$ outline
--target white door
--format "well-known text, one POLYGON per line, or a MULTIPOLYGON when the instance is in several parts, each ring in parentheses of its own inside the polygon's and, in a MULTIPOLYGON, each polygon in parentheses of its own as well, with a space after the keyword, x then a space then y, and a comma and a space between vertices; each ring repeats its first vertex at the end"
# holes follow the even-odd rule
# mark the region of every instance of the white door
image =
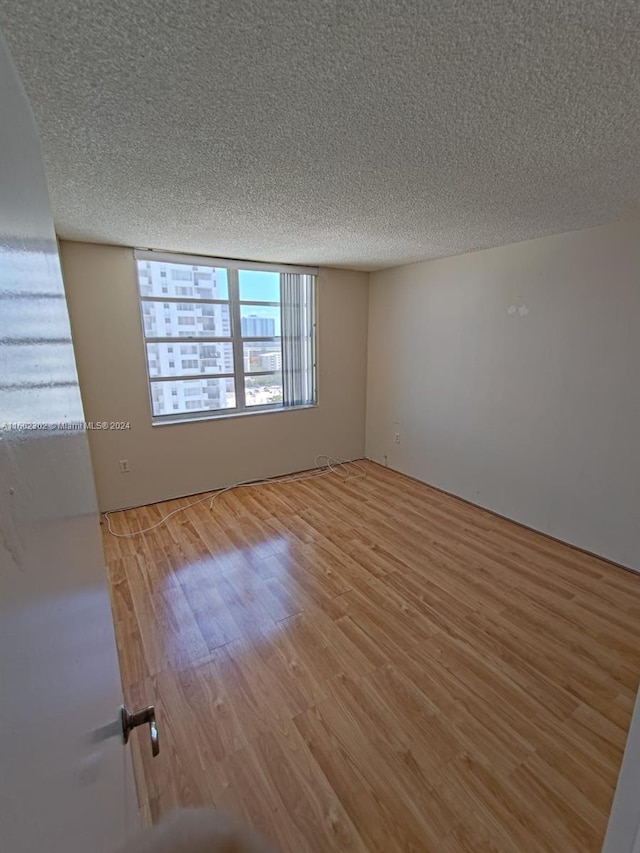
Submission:
POLYGON ((607 831, 602 853, 640 853, 640 690, 636 700, 620 772, 615 793, 607 831))
POLYGON ((87 439, 85 433, 57 426, 83 420, 62 279, 37 134, 29 105, 3 40, 0 35, 0 350, 0 845, 5 853, 111 853, 138 821, 129 754, 118 732, 118 712, 122 697, 87 439), (23 424, 49 425, 48 429, 27 429, 23 424))

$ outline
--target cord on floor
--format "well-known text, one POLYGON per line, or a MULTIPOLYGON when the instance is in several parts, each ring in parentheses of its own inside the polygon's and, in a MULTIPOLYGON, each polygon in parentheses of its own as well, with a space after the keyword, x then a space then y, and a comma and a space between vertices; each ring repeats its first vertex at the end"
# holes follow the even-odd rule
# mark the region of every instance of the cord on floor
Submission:
POLYGON ((279 477, 244 481, 219 489, 211 497, 209 494, 175 510, 169 513, 152 526, 134 532, 120 533, 113 530, 111 522, 111 515, 122 510, 109 511, 103 514, 110 534, 118 538, 132 538, 150 532, 164 524, 172 517, 208 500, 210 501, 209 507, 212 511, 214 501, 227 492, 240 488, 253 487, 263 485, 275 485, 313 479, 331 474, 337 476, 345 482, 366 476, 366 469, 356 462, 322 454, 315 457, 315 469, 310 472, 279 477))

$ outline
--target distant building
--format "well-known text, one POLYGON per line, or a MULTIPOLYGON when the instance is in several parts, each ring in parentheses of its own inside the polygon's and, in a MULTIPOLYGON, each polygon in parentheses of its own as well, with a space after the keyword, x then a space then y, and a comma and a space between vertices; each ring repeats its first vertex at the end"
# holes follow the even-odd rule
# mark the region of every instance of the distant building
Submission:
POLYGON ((282 355, 280 350, 276 350, 268 353, 261 353, 259 357, 260 370, 276 372, 281 372, 282 368, 282 355))
POLYGON ((244 348, 244 369, 246 373, 263 372, 281 372, 282 368, 282 354, 280 349, 277 344, 269 345, 275 347, 266 352, 264 350, 265 343, 261 342, 256 342, 255 344, 245 343, 244 348))
MULTIPOLYGON (((211 378, 190 382, 153 381, 154 376, 196 377, 200 374, 233 374, 233 353, 231 343, 198 342, 198 338, 232 336, 228 305, 192 302, 142 302, 145 337, 185 338, 185 344, 168 343, 147 343, 147 354, 154 411, 156 415, 225 408, 228 404, 226 383, 211 378)), ((138 273, 141 296, 196 299, 227 299, 226 271, 208 267, 176 265, 154 261, 150 263, 138 262, 138 273)))
POLYGON ((241 331, 243 337, 275 337, 275 319, 266 317, 261 317, 257 315, 250 315, 241 319, 241 331))

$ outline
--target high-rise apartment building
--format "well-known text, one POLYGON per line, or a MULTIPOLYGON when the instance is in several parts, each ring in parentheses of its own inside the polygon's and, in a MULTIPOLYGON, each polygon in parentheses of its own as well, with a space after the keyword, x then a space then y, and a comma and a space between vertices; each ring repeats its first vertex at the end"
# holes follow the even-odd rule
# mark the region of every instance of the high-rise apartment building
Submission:
POLYGON ((224 408, 235 403, 228 396, 233 396, 233 380, 203 379, 198 374, 233 374, 233 350, 231 342, 198 342, 198 338, 231 338, 231 322, 228 304, 198 303, 198 299, 228 299, 226 270, 209 267, 178 267, 172 264, 138 262, 140 296, 166 297, 172 301, 143 302, 143 319, 146 338, 185 338, 185 343, 155 341, 146 343, 154 413, 158 415, 178 412, 224 408), (180 377, 181 382, 153 381, 153 376, 180 377), (187 301, 174 301, 182 297, 187 301))
POLYGON ((275 319, 268 317, 263 317, 254 314, 242 317, 241 322, 242 337, 275 337, 276 331, 275 319))

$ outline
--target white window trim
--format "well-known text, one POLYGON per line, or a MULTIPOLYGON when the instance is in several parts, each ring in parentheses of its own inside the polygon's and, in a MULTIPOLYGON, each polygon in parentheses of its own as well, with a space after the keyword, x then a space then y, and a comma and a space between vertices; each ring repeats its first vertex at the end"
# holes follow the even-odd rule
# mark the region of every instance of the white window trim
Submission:
POLYGON ((317 408, 318 404, 317 399, 315 402, 306 404, 286 407, 281 404, 271 404, 263 406, 254 406, 243 411, 237 411, 233 409, 220 410, 221 414, 212 415, 207 411, 199 411, 192 414, 188 412, 182 413, 171 412, 165 416, 157 416, 151 426, 160 427, 188 423, 196 423, 206 421, 250 417, 261 415, 292 413, 304 410, 317 408))
POLYGON ((170 263, 181 263, 187 265, 200 266, 223 267, 227 269, 244 270, 269 271, 317 276, 319 271, 318 267, 283 264, 265 263, 224 258, 165 252, 151 249, 134 249, 135 260, 163 261, 170 263))

